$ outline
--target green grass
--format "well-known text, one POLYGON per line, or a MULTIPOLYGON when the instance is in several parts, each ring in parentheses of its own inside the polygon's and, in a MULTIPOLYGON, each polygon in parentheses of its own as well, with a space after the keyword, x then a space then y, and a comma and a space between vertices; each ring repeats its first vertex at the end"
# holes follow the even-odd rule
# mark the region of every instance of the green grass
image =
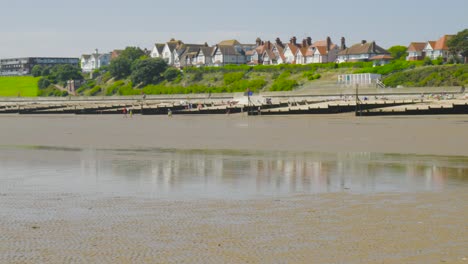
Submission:
POLYGON ((36 97, 38 94, 38 88, 37 83, 40 77, 35 77, 25 76, 23 77, 0 77, 0 96, 11 97, 15 97, 19 95, 23 97, 36 97))

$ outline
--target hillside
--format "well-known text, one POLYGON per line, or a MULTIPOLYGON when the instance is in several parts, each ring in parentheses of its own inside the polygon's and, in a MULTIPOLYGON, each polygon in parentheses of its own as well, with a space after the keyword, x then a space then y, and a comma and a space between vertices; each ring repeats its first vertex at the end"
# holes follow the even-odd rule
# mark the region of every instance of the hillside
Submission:
MULTIPOLYGON (((422 62, 395 61, 388 65, 377 67, 372 67, 372 63, 347 63, 337 64, 333 63, 323 64, 296 65, 252 66, 242 65, 238 66, 230 65, 222 67, 187 68, 180 72, 176 71, 175 75, 170 78, 163 78, 159 83, 145 86, 135 85, 131 82, 130 78, 120 79, 113 78, 106 69, 93 73, 94 78, 86 80, 82 86, 77 89, 77 95, 86 96, 98 96, 156 94, 181 94, 204 93, 237 92, 244 92, 248 89, 254 92, 265 91, 282 91, 318 89, 324 91, 336 87, 337 75, 351 73, 377 73, 383 75, 383 82, 389 87, 403 86, 408 87, 424 87, 459 86, 468 84, 468 65, 436 65, 424 66, 422 62)), ((57 84, 40 89, 36 88, 39 78, 27 77, 2 77, 0 81, 0 96, 53 96, 66 96, 69 94, 56 88, 57 84)))
POLYGON ((449 65, 427 66, 396 72, 395 72, 384 77, 383 81, 385 85, 392 87, 402 86, 409 87, 430 87, 453 86, 464 86, 468 85, 468 64, 463 64, 459 65, 449 65))

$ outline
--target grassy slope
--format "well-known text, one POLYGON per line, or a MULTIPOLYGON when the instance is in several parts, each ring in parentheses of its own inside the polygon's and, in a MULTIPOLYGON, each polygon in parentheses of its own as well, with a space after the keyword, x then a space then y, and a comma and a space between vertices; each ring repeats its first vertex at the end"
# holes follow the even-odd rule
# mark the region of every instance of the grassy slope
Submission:
POLYGON ((25 97, 36 97, 38 93, 37 83, 39 79, 34 77, 24 76, 26 77, 0 77, 0 96, 15 97, 19 95, 25 97))
POLYGON ((420 67, 413 69, 393 73, 386 76, 383 81, 387 85, 393 87, 400 85, 408 87, 431 87, 454 86, 468 85, 468 64, 460 64, 456 65, 448 65, 430 66, 420 67))

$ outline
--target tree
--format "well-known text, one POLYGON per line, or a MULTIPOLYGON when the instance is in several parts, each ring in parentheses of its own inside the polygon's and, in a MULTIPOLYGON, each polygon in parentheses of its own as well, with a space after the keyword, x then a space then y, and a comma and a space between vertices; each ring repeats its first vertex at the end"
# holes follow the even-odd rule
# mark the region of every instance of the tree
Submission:
POLYGON ((453 37, 449 40, 447 44, 450 52, 453 56, 458 56, 459 53, 464 59, 464 63, 468 62, 467 57, 468 59, 468 29, 464 29, 464 30, 459 32, 453 37))
POLYGON ((176 79, 180 75, 180 71, 177 69, 173 67, 170 67, 166 69, 163 75, 165 80, 170 81, 172 81, 176 79))
POLYGON ((140 84, 145 85, 152 84, 156 84, 162 80, 162 73, 164 73, 167 68, 167 63, 163 59, 159 58, 145 58, 143 59, 139 59, 135 61, 132 65, 132 70, 131 79, 133 83, 137 85, 140 84))
POLYGON ((395 46, 393 46, 387 50, 391 53, 391 56, 396 60, 405 60, 407 55, 407 47, 399 45, 395 46))
POLYGON ((39 79, 38 84, 38 88, 41 89, 45 89, 50 86, 51 82, 50 84, 50 81, 46 78, 43 77, 39 79))
POLYGON ((31 73, 33 76, 34 77, 38 77, 42 75, 43 67, 39 65, 36 65, 32 68, 31 73))
POLYGON ((69 80, 79 80, 83 79, 83 77, 81 73, 81 71, 78 67, 70 65, 66 64, 68 65, 58 65, 52 68, 52 75, 54 75, 57 82, 65 82, 69 80))
POLYGON ((145 56, 145 54, 143 50, 142 50, 138 47, 126 47, 121 53, 119 56, 119 58, 123 58, 127 59, 132 63, 138 59, 139 59, 145 56))
POLYGON ((132 62, 128 59, 125 57, 119 57, 117 58, 112 60, 109 66, 109 71, 112 76, 118 79, 122 79, 127 77, 130 76, 131 72, 131 66, 132 62))

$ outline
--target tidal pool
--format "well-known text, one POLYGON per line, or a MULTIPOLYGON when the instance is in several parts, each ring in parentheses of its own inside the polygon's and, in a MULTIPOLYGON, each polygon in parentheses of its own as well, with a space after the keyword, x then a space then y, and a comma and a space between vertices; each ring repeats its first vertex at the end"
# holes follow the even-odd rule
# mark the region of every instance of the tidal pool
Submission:
POLYGON ((337 153, 201 150, 139 149, 91 149, 35 147, 1 147, 0 152, 0 193, 73 193, 101 197, 134 197, 176 199, 246 199, 294 195, 344 192, 357 193, 411 192, 441 191, 468 187, 468 157, 409 155, 366 153, 337 153))

